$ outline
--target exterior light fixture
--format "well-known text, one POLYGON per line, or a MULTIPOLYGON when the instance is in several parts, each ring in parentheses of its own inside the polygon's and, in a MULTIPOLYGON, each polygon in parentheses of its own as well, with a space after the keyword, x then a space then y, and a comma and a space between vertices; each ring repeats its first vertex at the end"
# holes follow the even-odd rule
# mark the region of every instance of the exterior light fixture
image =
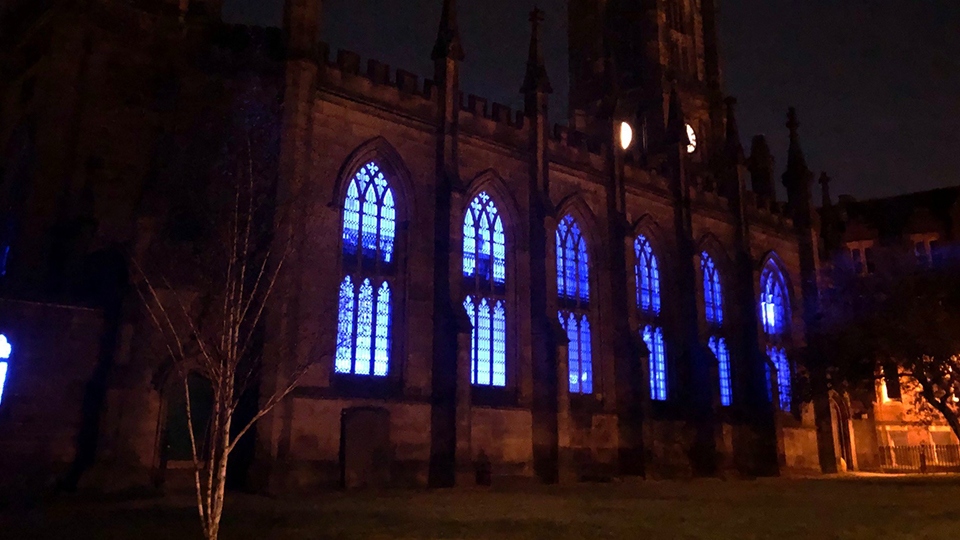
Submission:
POLYGON ((687 153, 691 154, 696 151, 697 147, 697 136, 695 130, 690 124, 686 124, 686 129, 689 142, 687 149, 687 153))
POLYGON ((627 150, 632 143, 633 139, 633 130, 629 123, 623 121, 620 126, 620 144, 623 150, 627 150))

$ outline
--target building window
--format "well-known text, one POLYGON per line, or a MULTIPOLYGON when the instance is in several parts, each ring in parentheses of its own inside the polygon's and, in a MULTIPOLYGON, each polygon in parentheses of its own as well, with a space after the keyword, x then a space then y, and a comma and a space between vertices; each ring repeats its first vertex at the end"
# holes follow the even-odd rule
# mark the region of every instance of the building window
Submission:
POLYGON ((701 252, 701 260, 702 282, 705 314, 705 318, 710 336, 708 340, 708 346, 718 361, 719 385, 722 405, 727 406, 732 405, 732 373, 729 352, 726 345, 726 340, 723 336, 724 331, 723 324, 724 320, 723 297, 720 276, 713 259, 707 252, 701 252))
POLYGON ((9 364, 12 357, 13 348, 5 335, 0 334, 0 404, 4 403, 3 402, 4 389, 9 369, 9 364))
POLYGON ((855 248, 850 250, 850 254, 853 265, 854 271, 857 275, 863 275, 864 271, 864 266, 862 254, 861 249, 855 248))
POLYGON ((930 249, 931 263, 936 267, 940 267, 944 262, 946 256, 944 244, 937 240, 930 241, 930 249))
POLYGON ((582 234, 580 226, 572 216, 567 215, 559 223, 556 235, 559 319, 569 338, 569 377, 570 393, 589 394, 593 392, 593 377, 591 343, 591 331, 589 311, 590 292, 589 279, 589 261, 586 242, 582 234))
POLYGON ((926 267, 930 265, 930 255, 927 243, 923 241, 918 241, 920 242, 915 242, 914 248, 914 252, 916 259, 918 265, 922 267, 926 267))
POLYGON ((463 270, 465 289, 469 292, 463 305, 472 324, 471 371, 471 382, 476 385, 502 387, 506 386, 506 253, 504 227, 496 206, 485 191, 474 198, 464 217, 463 270))
POLYGON ((723 322, 722 293, 719 274, 714 262, 710 255, 705 252, 701 253, 701 266, 706 323, 720 326, 723 322))
POLYGON ((658 262, 650 242, 645 236, 641 235, 636 238, 634 243, 635 255, 635 271, 636 305, 641 322, 642 336, 650 352, 649 360, 650 390, 651 398, 660 401, 666 400, 668 393, 666 355, 661 318, 660 274, 658 262))
POLYGON ((732 405, 732 378, 729 352, 725 338, 718 338, 713 336, 709 338, 708 346, 718 361, 719 367, 720 391, 721 405, 726 406, 732 405))
POLYGON ((372 162, 362 167, 350 182, 344 204, 342 246, 345 275, 340 285, 337 351, 334 370, 340 374, 384 377, 389 373, 391 346, 392 289, 396 233, 396 210, 393 192, 380 168, 372 162))
POLYGON ((864 251, 864 257, 866 264, 866 270, 867 274, 874 274, 876 270, 875 250, 872 248, 865 248, 864 251))
MULTIPOLYGON (((767 355, 777 368, 780 409, 789 413, 792 408, 792 390, 791 379, 792 381, 791 367, 784 348, 783 347, 767 346, 767 355)), ((768 382, 768 396, 772 401, 773 395, 771 381, 770 365, 766 365, 766 370, 768 382)))
POLYGON ((648 325, 643 329, 643 339, 650 352, 649 360, 650 366, 650 384, 651 398, 660 401, 665 401, 667 397, 666 362, 665 348, 662 328, 648 325))
MULTIPOLYGON (((760 288, 761 292, 760 305, 761 317, 768 356, 777 369, 778 381, 778 387, 780 395, 780 409, 789 412, 792 408, 792 370, 786 353, 785 346, 789 321, 788 317, 789 311, 786 288, 781 270, 774 261, 770 259, 764 267, 761 276, 760 288)), ((766 367, 768 384, 771 378, 769 363, 766 367)), ((768 391, 772 399, 772 388, 768 385, 768 391)))
POLYGON ((896 364, 884 365, 882 369, 883 374, 882 389, 882 402, 894 401, 902 399, 899 370, 896 364))

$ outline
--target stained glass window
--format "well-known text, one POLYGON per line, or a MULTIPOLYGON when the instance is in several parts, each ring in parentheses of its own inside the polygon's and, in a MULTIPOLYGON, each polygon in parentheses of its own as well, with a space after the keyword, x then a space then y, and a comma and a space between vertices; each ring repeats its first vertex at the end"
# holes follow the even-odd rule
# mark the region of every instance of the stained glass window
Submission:
POLYGON ((701 255, 701 265, 703 284, 703 290, 706 320, 708 324, 721 325, 723 322, 723 314, 722 291, 719 274, 712 258, 708 253, 704 252, 701 255))
POLYGON ((567 333, 569 341, 568 349, 569 373, 569 389, 571 393, 588 394, 593 393, 591 330, 587 315, 580 315, 561 312, 559 316, 561 324, 567 333))
POLYGON ((705 317, 708 327, 712 334, 708 339, 708 346, 718 362, 719 386, 722 406, 728 406, 732 404, 732 370, 729 351, 727 347, 726 340, 722 335, 724 331, 723 327, 724 317, 722 287, 719 272, 712 257, 705 251, 700 255, 705 317))
POLYGON ((650 386, 651 398, 660 401, 665 401, 667 397, 666 360, 666 355, 662 328, 648 325, 644 329, 643 334, 643 338, 650 352, 649 360, 650 364, 650 386))
POLYGON ((635 254, 635 268, 637 299, 637 305, 640 310, 652 315, 659 315, 661 306, 660 293, 660 277, 658 263, 650 243, 645 236, 637 236, 634 244, 635 254))
POLYGON ((4 334, 0 334, 0 404, 2 404, 3 398, 3 393, 7 377, 9 366, 9 362, 12 355, 12 346, 4 334))
POLYGON ((483 192, 475 197, 467 211, 464 221, 464 247, 463 268, 464 276, 471 277, 476 275, 482 280, 503 285, 506 278, 506 254, 504 229, 502 221, 494 202, 487 193, 483 192))
POLYGON ((363 166, 350 181, 344 203, 343 224, 343 256, 346 275, 340 285, 337 342, 334 368, 337 373, 379 377, 388 376, 390 360, 392 301, 391 287, 392 265, 395 251, 396 213, 394 195, 383 173, 375 163, 371 162, 363 166))
MULTIPOLYGON (((789 308, 786 289, 783 276, 778 265, 771 259, 765 265, 761 275, 760 290, 760 309, 768 356, 777 368, 781 410, 790 411, 792 400, 792 375, 790 363, 784 345, 789 323, 789 308)), ((770 380, 770 369, 768 364, 767 369, 769 393, 772 399, 772 388, 769 388, 770 380)))
POLYGON ((638 235, 634 242, 635 262, 636 305, 640 316, 642 336, 650 352, 649 359, 650 387, 651 398, 662 401, 667 399, 667 367, 663 331, 660 320, 661 306, 660 283, 660 273, 657 259, 649 241, 644 235, 638 235))
POLYGON ((725 338, 712 336, 709 340, 708 344, 711 351, 717 359, 719 366, 720 392, 721 403, 724 407, 732 405, 732 382, 730 358, 725 338))
POLYGON ((557 256, 558 290, 561 298, 589 302, 590 295, 589 284, 589 259, 586 244, 579 225, 572 216, 568 215, 561 220, 556 234, 557 246, 557 256))
POLYGON ((589 260, 586 241, 576 220, 568 214, 560 221, 556 234, 558 294, 560 306, 559 319, 570 339, 569 356, 570 391, 574 393, 588 394, 593 392, 592 348, 589 315, 590 287, 589 280, 589 260))
POLYGON ((503 222, 494 201, 485 191, 473 198, 464 218, 463 269, 465 288, 469 293, 464 303, 464 307, 472 324, 472 346, 471 350, 472 368, 471 380, 474 385, 502 387, 506 386, 506 240, 503 222))
POLYGON ((781 336, 785 330, 787 317, 785 299, 785 289, 779 268, 772 262, 765 266, 761 279, 761 313, 764 331, 767 336, 781 336))
MULTIPOLYGON (((770 346, 767 349, 768 356, 777 369, 777 376, 780 406, 783 411, 790 412, 792 407, 792 376, 790 364, 784 348, 780 347, 770 346)), ((772 378, 769 364, 766 364, 766 370, 768 385, 768 396, 771 401, 773 397, 772 384, 772 378)))
POLYGON ((343 247, 345 255, 361 254, 362 259, 381 261, 388 264, 393 260, 396 226, 396 211, 393 193, 383 173, 375 163, 370 162, 359 170, 349 184, 344 207, 343 247))

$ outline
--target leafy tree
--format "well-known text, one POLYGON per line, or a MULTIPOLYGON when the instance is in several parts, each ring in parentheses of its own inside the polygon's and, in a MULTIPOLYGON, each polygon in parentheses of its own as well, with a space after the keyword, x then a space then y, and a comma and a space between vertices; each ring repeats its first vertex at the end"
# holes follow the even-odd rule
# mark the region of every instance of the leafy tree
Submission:
POLYGON ((821 337, 828 360, 832 385, 835 389, 872 392, 878 378, 905 379, 907 388, 915 388, 918 401, 914 405, 919 417, 934 411, 946 422, 960 440, 960 274, 952 258, 941 252, 932 265, 919 263, 902 250, 891 248, 877 250, 878 257, 874 268, 866 275, 858 275, 849 260, 838 259, 827 274, 822 299, 821 337))

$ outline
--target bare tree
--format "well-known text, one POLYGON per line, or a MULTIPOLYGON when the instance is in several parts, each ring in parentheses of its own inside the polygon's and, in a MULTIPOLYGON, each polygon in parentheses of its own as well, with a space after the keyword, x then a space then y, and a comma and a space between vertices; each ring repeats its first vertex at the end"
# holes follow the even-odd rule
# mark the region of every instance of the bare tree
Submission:
MULTIPOLYGON (((258 383, 262 366, 289 363, 289 358, 264 358, 259 341, 267 307, 276 290, 281 273, 292 251, 291 238, 278 239, 274 231, 279 229, 278 207, 269 192, 256 179, 252 159, 248 159, 246 170, 237 175, 241 180, 227 190, 232 196, 232 207, 214 227, 217 232, 196 257, 201 260, 199 286, 175 286, 164 272, 147 270, 145 262, 133 257, 133 265, 139 276, 139 292, 149 318, 159 333, 183 386, 196 492, 196 502, 204 536, 210 540, 218 538, 225 497, 228 461, 240 440, 257 422, 295 389, 309 368, 319 358, 314 347, 308 357, 296 363, 271 394, 261 397, 255 415, 241 426, 234 426, 236 412, 245 390, 258 383), (196 426, 195 403, 191 403, 190 375, 199 375, 209 382, 212 392, 212 408, 208 425, 196 426)), ((181 261, 177 260, 167 268, 177 268, 181 261)))
POLYGON ((829 276, 823 299, 823 338, 831 363, 831 380, 835 388, 856 389, 870 393, 878 379, 905 380, 905 388, 913 390, 915 417, 929 419, 933 411, 942 418, 960 440, 960 275, 947 251, 930 266, 919 264, 901 250, 887 249, 880 253, 876 266, 866 275, 858 275, 849 264, 840 261, 829 276))

